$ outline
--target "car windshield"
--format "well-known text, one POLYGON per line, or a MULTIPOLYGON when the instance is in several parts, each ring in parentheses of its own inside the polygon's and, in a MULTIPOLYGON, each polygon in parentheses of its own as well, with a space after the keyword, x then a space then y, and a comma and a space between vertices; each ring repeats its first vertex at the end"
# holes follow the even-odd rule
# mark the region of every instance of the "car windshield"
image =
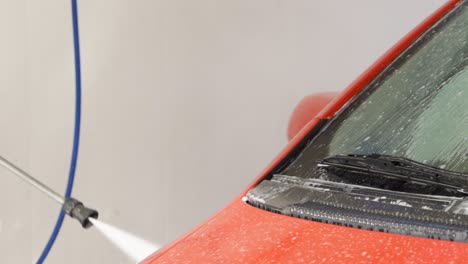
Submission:
POLYGON ((317 161, 330 156, 341 154, 369 155, 377 154, 401 157, 442 169, 468 175, 468 10, 468 5, 466 1, 434 26, 386 69, 329 122, 302 152, 281 174, 314 179, 317 161))

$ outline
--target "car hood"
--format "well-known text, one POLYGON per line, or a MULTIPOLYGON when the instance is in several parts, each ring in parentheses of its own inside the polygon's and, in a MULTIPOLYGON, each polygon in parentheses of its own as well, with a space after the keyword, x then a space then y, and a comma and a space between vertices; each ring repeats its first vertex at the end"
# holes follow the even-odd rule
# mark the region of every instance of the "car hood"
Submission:
POLYGON ((447 263, 458 263, 463 262, 468 254, 468 244, 448 241, 443 241, 363 230, 290 217, 261 210, 245 203, 239 199, 235 201, 212 218, 182 238, 146 259, 143 263, 267 263, 276 262, 280 263, 347 262, 399 262, 426 263, 430 262, 447 263))

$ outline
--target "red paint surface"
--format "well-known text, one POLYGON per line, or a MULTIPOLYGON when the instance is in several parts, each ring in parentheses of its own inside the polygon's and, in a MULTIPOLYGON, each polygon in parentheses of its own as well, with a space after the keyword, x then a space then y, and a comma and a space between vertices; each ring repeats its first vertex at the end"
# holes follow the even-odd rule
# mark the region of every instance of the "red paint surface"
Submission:
POLYGON ((324 109, 338 94, 337 92, 323 92, 307 96, 302 99, 295 108, 292 114, 288 125, 288 129, 287 133, 288 137, 288 140, 291 140, 301 129, 324 109))
POLYGON ((242 196, 272 170, 317 123, 319 119, 331 117, 373 79, 424 32, 455 6, 460 0, 453 0, 448 2, 406 36, 386 53, 322 111, 303 128, 296 135, 276 158, 245 191, 228 206, 181 238, 146 259, 143 263, 293 263, 341 262, 354 263, 468 263, 468 244, 369 231, 300 219, 272 213, 248 205, 241 201, 242 196))
POLYGON ((215 217, 196 230, 188 236, 160 255, 150 259, 146 263, 334 263, 416 263, 462 263, 467 260, 468 252, 468 246, 463 243, 450 242, 368 231, 293 218, 260 210, 237 200, 215 217))

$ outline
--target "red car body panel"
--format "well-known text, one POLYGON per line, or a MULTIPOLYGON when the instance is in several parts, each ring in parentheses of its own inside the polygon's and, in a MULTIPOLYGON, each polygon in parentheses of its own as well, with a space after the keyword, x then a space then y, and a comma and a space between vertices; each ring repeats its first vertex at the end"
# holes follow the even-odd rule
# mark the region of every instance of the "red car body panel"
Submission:
POLYGON ((423 33, 461 1, 453 0, 448 2, 419 25, 386 53, 296 134, 285 148, 276 158, 244 192, 225 208, 184 236, 147 258, 143 263, 285 263, 344 262, 348 263, 375 262, 387 263, 404 262, 433 263, 468 263, 468 244, 464 243, 445 241, 370 231, 310 221, 268 212, 251 206, 243 202, 241 198, 270 172, 301 140, 321 119, 331 117, 372 80, 418 38, 423 33))
POLYGON ((359 263, 367 262, 396 263, 433 263, 463 263, 468 255, 468 246, 464 243, 434 240, 386 233, 381 233, 299 219, 264 211, 251 206, 238 199, 227 208, 223 210, 215 217, 163 252, 148 259, 147 263, 323 263, 336 262, 359 263))
POLYGON ((322 92, 316 94, 307 96, 302 99, 295 108, 291 116, 288 126, 287 136, 290 141, 306 124, 330 103, 338 94, 337 92, 322 92))

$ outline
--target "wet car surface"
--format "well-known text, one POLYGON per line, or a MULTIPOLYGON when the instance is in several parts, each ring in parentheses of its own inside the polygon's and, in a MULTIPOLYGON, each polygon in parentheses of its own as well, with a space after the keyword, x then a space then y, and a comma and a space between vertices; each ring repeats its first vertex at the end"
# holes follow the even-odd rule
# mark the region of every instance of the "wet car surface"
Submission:
POLYGON ((371 262, 461 263, 468 253, 468 90, 468 1, 450 1, 399 43, 365 73, 340 96, 336 98, 320 113, 316 113, 279 156, 241 196, 216 215, 182 238, 146 260, 146 263, 224 263, 260 263, 371 262))

